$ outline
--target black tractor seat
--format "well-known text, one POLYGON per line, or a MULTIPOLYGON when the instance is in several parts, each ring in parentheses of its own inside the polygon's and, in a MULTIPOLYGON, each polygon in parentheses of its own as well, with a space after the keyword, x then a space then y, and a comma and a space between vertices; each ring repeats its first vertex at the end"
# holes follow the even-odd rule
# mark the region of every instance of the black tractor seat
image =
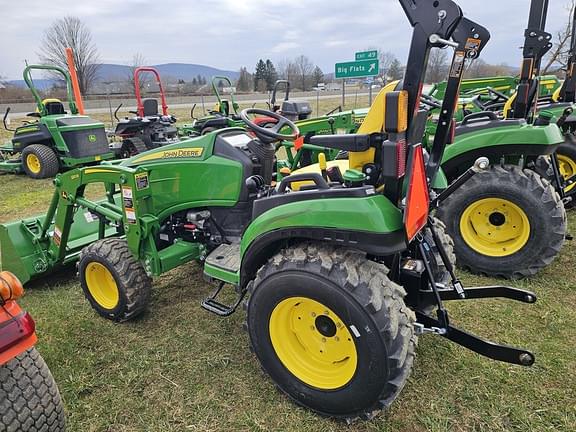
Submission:
POLYGON ((147 99, 143 100, 143 116, 146 117, 152 117, 157 116, 159 115, 158 106, 158 101, 155 99, 147 99))
POLYGON ((457 124, 455 136, 459 136, 467 133, 476 132, 482 130, 500 127, 515 126, 527 124, 526 119, 500 119, 493 111, 486 111, 471 114, 466 116, 461 123, 457 124))

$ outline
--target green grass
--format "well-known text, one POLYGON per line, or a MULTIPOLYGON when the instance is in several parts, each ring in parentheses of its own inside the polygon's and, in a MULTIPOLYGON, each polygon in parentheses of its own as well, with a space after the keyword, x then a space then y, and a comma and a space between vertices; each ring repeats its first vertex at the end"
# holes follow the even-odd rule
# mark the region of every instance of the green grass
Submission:
MULTIPOLYGON (((115 324, 97 317, 84 298, 73 268, 29 285, 21 304, 36 318, 39 340, 38 346, 56 378, 64 398, 70 431, 88 432, 169 431, 399 431, 576 431, 576 321, 574 317, 576 299, 575 244, 569 241, 551 266, 531 280, 512 282, 513 286, 534 290, 539 296, 539 302, 533 305, 502 301, 473 301, 450 305, 453 321, 465 328, 500 342, 523 346, 537 353, 537 362, 531 369, 488 360, 438 337, 421 337, 412 375, 406 387, 391 409, 370 422, 360 422, 350 426, 322 418, 296 406, 276 390, 248 349, 248 339, 242 328, 244 313, 240 311, 230 318, 218 318, 201 309, 198 305, 211 289, 202 279, 201 269, 196 264, 188 264, 155 279, 150 309, 142 318, 128 324, 115 324)), ((39 213, 47 207, 51 194, 50 180, 32 181, 23 176, 0 176, 0 223, 39 213)), ((464 275, 467 284, 495 284, 501 281, 464 275)), ((576 229, 576 214, 570 214, 571 229, 576 229)))

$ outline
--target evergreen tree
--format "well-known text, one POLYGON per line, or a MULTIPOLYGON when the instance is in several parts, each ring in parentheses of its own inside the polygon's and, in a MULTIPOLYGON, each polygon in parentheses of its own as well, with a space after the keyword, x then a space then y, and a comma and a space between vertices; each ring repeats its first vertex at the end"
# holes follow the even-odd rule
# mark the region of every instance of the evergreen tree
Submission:
POLYGON ((236 83, 236 85, 237 91, 242 92, 249 92, 252 88, 252 75, 248 72, 246 67, 242 67, 241 69, 240 67, 240 72, 239 77, 236 83))
POLYGON ((266 83, 266 63, 261 59, 260 59, 257 64, 254 76, 254 90, 257 91, 262 86, 259 86, 259 81, 262 80, 266 83))
POLYGON ((403 75, 403 69, 404 69, 400 62, 396 59, 394 59, 391 63, 388 69, 388 77, 392 80, 402 79, 403 75))
POLYGON ((194 77, 192 81, 192 85, 195 86, 199 85, 198 84, 198 81, 196 77, 194 77))
POLYGON ((312 74, 315 86, 318 86, 319 83, 324 82, 324 75, 321 69, 317 66, 316 66, 313 71, 312 74))
POLYGON ((268 92, 269 91, 273 90, 274 85, 278 78, 278 74, 273 63, 272 64, 271 60, 267 59, 266 61, 265 68, 265 79, 268 92))

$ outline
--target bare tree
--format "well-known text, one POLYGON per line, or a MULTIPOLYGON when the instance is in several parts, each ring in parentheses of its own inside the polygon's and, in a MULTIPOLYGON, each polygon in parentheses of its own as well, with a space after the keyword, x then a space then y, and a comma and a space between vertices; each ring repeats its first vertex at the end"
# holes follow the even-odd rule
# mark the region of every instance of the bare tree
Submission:
POLYGON ((298 78, 304 92, 307 90, 309 86, 311 76, 314 68, 313 64, 307 56, 301 55, 295 59, 294 63, 298 72, 298 78))
POLYGON ((74 53, 74 59, 81 92, 85 94, 96 79, 100 61, 96 47, 93 42, 91 33, 88 27, 77 17, 68 16, 54 22, 44 33, 43 39, 41 43, 39 56, 42 62, 55 65, 67 69, 66 53, 65 49, 69 47, 73 49, 74 53))
POLYGON ((284 59, 277 63, 277 69, 279 78, 285 79, 289 81, 290 83, 294 83, 298 77, 298 68, 294 61, 289 59, 284 59))
MULTIPOLYGON (((131 91, 135 92, 135 87, 136 87, 134 75, 135 70, 139 67, 145 66, 147 61, 143 54, 137 53, 133 55, 126 81, 130 83, 130 87, 131 91)), ((150 75, 145 73, 139 76, 139 90, 142 91, 147 85, 150 81, 150 75)))
POLYGON ((447 50, 443 49, 436 48, 431 51, 428 62, 428 67, 426 75, 426 83, 434 83, 439 82, 445 80, 448 70, 448 55, 447 50))
POLYGON ((547 56, 547 62, 541 73, 544 75, 548 73, 554 66, 555 68, 550 72, 557 72, 566 67, 568 61, 570 46, 572 35, 574 10, 576 6, 576 0, 571 0, 565 7, 568 13, 568 17, 567 21, 562 29, 556 33, 556 37, 554 45, 552 49, 547 56))

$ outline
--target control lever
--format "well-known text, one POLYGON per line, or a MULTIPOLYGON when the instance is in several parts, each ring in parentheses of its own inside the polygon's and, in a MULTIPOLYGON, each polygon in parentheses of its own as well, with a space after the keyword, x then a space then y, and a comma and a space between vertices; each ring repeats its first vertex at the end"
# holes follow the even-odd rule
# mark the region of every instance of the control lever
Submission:
POLYGON ((327 168, 326 155, 322 152, 318 154, 318 161, 321 174, 324 179, 324 180, 328 181, 327 168))

